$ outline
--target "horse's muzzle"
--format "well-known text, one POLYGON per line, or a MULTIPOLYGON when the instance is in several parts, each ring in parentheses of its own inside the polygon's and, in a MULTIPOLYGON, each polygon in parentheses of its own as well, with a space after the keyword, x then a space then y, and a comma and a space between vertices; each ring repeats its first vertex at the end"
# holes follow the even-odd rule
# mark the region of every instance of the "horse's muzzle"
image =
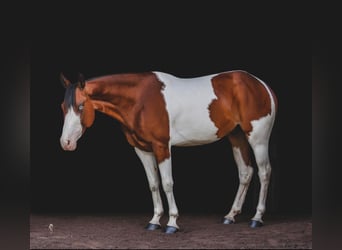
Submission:
POLYGON ((62 150, 70 151, 74 151, 76 149, 77 145, 76 141, 74 142, 68 139, 64 139, 62 138, 60 139, 61 147, 64 149, 62 150))

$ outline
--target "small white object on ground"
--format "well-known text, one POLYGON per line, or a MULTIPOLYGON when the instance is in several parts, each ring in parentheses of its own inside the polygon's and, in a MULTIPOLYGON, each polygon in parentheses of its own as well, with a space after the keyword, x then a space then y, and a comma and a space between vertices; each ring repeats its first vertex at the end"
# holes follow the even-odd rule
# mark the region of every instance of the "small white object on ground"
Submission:
POLYGON ((48 226, 50 232, 52 233, 53 231, 53 224, 49 224, 49 228, 48 226))

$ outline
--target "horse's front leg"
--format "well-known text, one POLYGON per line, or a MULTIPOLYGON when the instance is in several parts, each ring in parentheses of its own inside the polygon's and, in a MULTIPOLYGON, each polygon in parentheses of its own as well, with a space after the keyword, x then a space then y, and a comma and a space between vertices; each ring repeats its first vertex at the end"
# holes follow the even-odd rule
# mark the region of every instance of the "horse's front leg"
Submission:
POLYGON ((161 176, 163 189, 166 195, 168 203, 169 209, 169 220, 165 232, 168 233, 174 233, 179 231, 179 227, 176 222, 179 215, 178 212, 178 208, 177 208, 173 191, 173 181, 172 172, 171 153, 171 149, 168 147, 161 146, 159 147, 154 147, 154 151, 158 162, 160 174, 161 176))
POLYGON ((152 195, 153 202, 154 208, 154 216, 146 227, 146 229, 151 230, 161 229, 160 223, 160 219, 163 214, 163 209, 162 202, 159 189, 159 181, 157 164, 153 153, 143 151, 137 148, 135 148, 136 153, 140 159, 143 165, 148 179, 149 185, 152 195))

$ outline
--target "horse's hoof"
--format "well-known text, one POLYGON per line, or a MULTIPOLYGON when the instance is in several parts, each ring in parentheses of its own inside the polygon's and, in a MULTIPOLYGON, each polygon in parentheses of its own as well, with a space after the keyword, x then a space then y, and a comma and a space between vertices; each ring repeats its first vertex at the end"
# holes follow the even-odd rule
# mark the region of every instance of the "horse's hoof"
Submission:
POLYGON ((167 226, 165 230, 166 235, 167 234, 171 234, 175 233, 179 231, 178 228, 171 226, 167 226))
POLYGON ((157 224, 148 223, 148 225, 144 228, 151 231, 156 230, 161 228, 161 226, 157 224))
POLYGON ((222 223, 225 224, 233 224, 236 222, 234 220, 226 218, 224 218, 222 223))
POLYGON ((251 220, 250 225, 251 228, 257 228, 263 226, 263 223, 259 221, 253 220, 251 220))

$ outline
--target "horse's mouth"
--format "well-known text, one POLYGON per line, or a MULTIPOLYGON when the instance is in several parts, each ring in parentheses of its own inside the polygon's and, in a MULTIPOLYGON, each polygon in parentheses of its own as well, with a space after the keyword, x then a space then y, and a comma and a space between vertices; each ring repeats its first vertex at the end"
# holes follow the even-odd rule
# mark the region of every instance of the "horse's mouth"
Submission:
POLYGON ((66 146, 61 148, 63 148, 63 150, 68 151, 74 151, 76 148, 76 146, 66 146))
POLYGON ((77 148, 77 144, 75 140, 75 142, 73 142, 70 140, 64 140, 60 139, 62 140, 60 141, 62 149, 66 151, 73 151, 77 148))

